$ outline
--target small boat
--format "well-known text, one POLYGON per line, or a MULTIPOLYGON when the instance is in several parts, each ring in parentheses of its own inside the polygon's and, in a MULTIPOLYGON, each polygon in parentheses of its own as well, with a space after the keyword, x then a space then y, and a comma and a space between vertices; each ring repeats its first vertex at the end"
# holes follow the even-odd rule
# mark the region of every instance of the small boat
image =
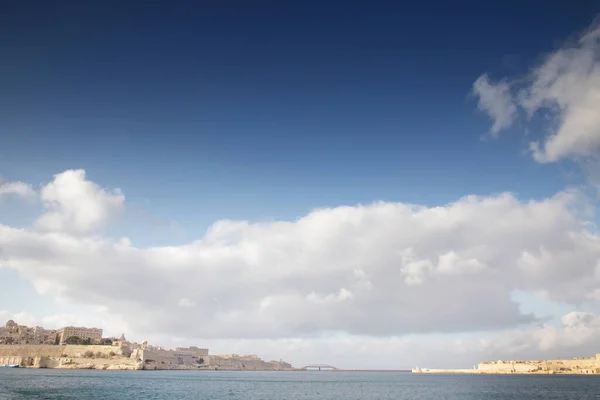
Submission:
POLYGON ((8 364, 10 365, 4 364, 6 365, 2 365, 0 368, 19 368, 19 364, 8 364))

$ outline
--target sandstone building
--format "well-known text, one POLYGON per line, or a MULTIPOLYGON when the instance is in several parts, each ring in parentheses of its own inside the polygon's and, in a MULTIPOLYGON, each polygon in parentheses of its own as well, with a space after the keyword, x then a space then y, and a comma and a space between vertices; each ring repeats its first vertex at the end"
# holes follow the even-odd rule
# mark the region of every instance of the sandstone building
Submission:
POLYGON ((9 320, 4 327, 0 327, 0 344, 11 344, 15 345, 20 344, 55 344, 57 330, 45 329, 39 326, 33 327, 29 327, 24 325, 20 325, 11 320, 9 320))
POLYGON ((77 327, 70 326, 59 329, 57 333, 59 344, 66 344, 66 340, 70 337, 77 337, 81 339, 90 339, 93 343, 101 341, 102 337, 103 330, 98 328, 93 328, 77 327))

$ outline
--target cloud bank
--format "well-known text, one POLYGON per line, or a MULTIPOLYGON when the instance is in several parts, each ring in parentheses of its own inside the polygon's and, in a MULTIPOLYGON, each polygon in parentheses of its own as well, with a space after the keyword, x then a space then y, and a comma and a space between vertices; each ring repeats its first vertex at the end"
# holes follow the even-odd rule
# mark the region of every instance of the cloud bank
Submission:
POLYGON ((386 337, 416 334, 456 333, 510 329, 538 321, 534 315, 523 313, 510 295, 515 290, 537 292, 557 301, 579 304, 596 300, 600 274, 597 267, 600 256, 600 237, 590 230, 586 219, 575 211, 584 200, 578 192, 562 192, 545 200, 524 202, 509 193, 486 197, 468 196, 439 208, 387 202, 315 210, 297 220, 260 223, 224 220, 215 222, 199 240, 177 246, 139 248, 126 238, 116 240, 88 233, 104 225, 124 203, 123 193, 106 190, 85 178, 85 171, 64 171, 40 191, 42 200, 56 202, 29 229, 0 225, 0 247, 4 255, 3 267, 12 269, 34 284, 38 291, 67 301, 94 306, 124 317, 133 332, 212 339, 268 339, 313 338, 334 334, 386 337), (53 221, 38 229, 48 215, 57 215, 53 221))

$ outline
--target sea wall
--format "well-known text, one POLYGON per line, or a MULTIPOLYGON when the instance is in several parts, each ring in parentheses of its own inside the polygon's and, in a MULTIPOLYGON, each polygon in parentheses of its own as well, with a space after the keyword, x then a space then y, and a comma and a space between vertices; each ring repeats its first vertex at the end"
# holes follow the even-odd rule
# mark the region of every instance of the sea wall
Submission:
POLYGON ((139 369, 135 359, 131 359, 126 351, 122 348, 118 346, 88 345, 0 345, 0 365, 11 365, 16 364, 23 367, 44 368, 85 368, 108 369, 139 369))
POLYGON ((87 352, 100 353, 104 355, 123 355, 123 349, 117 346, 95 345, 0 345, 0 357, 10 356, 33 357, 39 356, 54 357, 67 357, 65 356, 76 357, 82 356, 87 352))

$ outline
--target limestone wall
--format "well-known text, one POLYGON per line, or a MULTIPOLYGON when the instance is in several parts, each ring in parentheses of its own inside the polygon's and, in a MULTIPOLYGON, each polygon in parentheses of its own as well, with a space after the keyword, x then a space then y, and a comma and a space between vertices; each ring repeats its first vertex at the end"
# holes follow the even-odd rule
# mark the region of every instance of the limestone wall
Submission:
POLYGON ((144 369, 154 369, 158 370, 169 369, 197 369, 210 357, 206 356, 200 356, 192 353, 167 350, 143 349, 145 350, 134 350, 132 357, 136 356, 144 361, 144 369))
POLYGON ((480 363, 477 368, 478 372, 483 373, 533 373, 542 370, 542 364, 534 361, 529 362, 517 361, 500 361, 496 362, 492 362, 480 363))
POLYGON ((230 356, 222 356, 216 355, 214 356, 209 356, 204 358, 206 364, 205 368, 216 369, 250 370, 279 370, 292 369, 291 365, 287 363, 281 363, 273 361, 265 361, 255 356, 251 356, 247 357, 241 356, 234 357, 230 356))
POLYGON ((10 365, 17 364, 24 367, 49 368, 59 368, 64 365, 99 364, 112 364, 119 363, 125 360, 130 363, 129 359, 123 353, 123 349, 116 346, 88 345, 0 345, 0 365, 10 365))
POLYGON ((591 374, 600 373, 600 360, 593 358, 582 358, 578 359, 556 360, 508 361, 488 362, 479 364, 478 369, 479 373, 566 373, 591 374))
POLYGON ((10 356, 0 356, 0 365, 17 365, 24 366, 33 365, 34 359, 33 357, 10 356))
POLYGON ((94 354, 101 353, 107 356, 113 353, 116 355, 123 355, 123 350, 119 347, 115 346, 93 345, 0 345, 0 357, 16 356, 25 357, 34 357, 38 356, 55 357, 67 356, 72 357, 79 357, 89 351, 93 352, 94 354))
POLYGON ((118 346, 86 345, 2 345, 0 349, 0 365, 7 364, 17 364, 24 367, 43 368, 104 369, 137 369, 160 370, 185 369, 248 370, 269 370, 292 369, 291 364, 265 361, 256 356, 239 356, 235 355, 219 356, 202 355, 201 352, 180 351, 152 349, 131 349, 118 346))
POLYGON ((558 373, 571 373, 592 374, 600 373, 600 360, 595 359, 582 359, 560 360, 551 360, 547 361, 548 368, 558 373))
POLYGON ((0 357, 18 356, 23 357, 48 356, 60 357, 65 351, 65 346, 43 345, 0 345, 0 357))
POLYGON ((291 365, 286 363, 272 362, 265 361, 257 357, 206 355, 200 356, 182 352, 163 350, 136 350, 132 356, 135 354, 143 361, 144 369, 156 370, 169 369, 199 369, 222 370, 269 370, 292 369, 291 365))
POLYGON ((70 369, 94 369, 105 370, 109 369, 126 370, 137 370, 142 369, 142 363, 129 358, 115 357, 107 359, 105 358, 49 358, 51 357, 41 360, 39 367, 42 368, 70 369))
POLYGON ((444 370, 424 369, 414 369, 413 373, 463 373, 486 374, 600 374, 600 359, 595 357, 561 360, 525 360, 486 362, 480 363, 475 370, 460 370, 448 369, 444 370))
POLYGON ((188 353, 197 356, 208 356, 210 351, 206 348, 200 348, 193 346, 191 347, 178 347, 174 350, 179 353, 188 353))

